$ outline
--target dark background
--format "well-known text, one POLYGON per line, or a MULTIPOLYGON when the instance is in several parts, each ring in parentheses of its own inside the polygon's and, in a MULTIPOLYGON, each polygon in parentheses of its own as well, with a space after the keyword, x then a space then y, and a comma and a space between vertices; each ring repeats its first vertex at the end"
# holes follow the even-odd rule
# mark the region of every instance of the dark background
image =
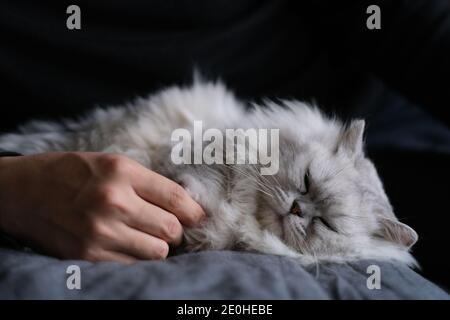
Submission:
POLYGON ((9 131, 31 118, 53 119, 78 115, 97 105, 120 104, 168 85, 190 83, 194 67, 209 79, 220 78, 243 99, 256 100, 266 97, 294 98, 317 102, 322 108, 343 118, 362 117, 367 119, 367 150, 379 170, 397 215, 418 232, 420 239, 414 250, 426 277, 449 288, 447 249, 450 211, 448 207, 450 168, 450 118, 447 110, 450 104, 450 0, 330 1, 201 0, 193 2, 185 0, 111 1, 10 1, 0 0, 0 131, 9 131), (74 3, 81 7, 82 30, 71 31, 66 28, 66 7, 74 3), (366 7, 377 3, 381 9, 381 30, 367 30, 366 25, 366 7))

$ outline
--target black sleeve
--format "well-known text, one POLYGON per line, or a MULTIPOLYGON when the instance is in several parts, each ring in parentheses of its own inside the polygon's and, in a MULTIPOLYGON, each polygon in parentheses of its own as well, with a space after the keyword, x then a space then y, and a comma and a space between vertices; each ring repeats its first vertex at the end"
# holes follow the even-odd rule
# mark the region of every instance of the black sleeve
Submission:
POLYGON ((13 156, 21 156, 22 154, 16 152, 8 151, 1 149, 0 150, 0 157, 13 156))
POLYGON ((377 77, 411 101, 425 108, 448 125, 450 125, 450 112, 446 111, 450 98, 450 0, 388 0, 374 1, 359 0, 347 3, 328 1, 327 5, 321 4, 315 17, 320 17, 319 28, 332 58, 337 63, 344 62, 377 77), (381 29, 369 30, 366 25, 367 18, 371 15, 367 13, 367 7, 374 4, 378 5, 381 13, 381 29))
MULTIPOLYGON (((12 247, 16 249, 24 249, 25 247, 16 240, 7 235, 0 231, 0 245, 5 246, 12 247)), ((9 156, 20 156, 21 154, 16 152, 6 151, 2 149, 0 149, 0 157, 9 156)))

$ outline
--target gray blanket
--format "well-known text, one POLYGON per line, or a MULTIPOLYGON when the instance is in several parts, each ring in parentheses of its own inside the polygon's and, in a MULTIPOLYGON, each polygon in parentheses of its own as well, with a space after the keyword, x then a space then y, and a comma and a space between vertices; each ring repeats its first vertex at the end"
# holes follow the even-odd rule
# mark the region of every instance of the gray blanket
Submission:
POLYGON ((0 248, 0 298, 5 299, 242 299, 450 299, 449 295, 439 288, 405 266, 373 261, 365 261, 342 265, 322 265, 318 268, 313 266, 304 269, 289 258, 266 255, 225 251, 219 252, 215 251, 186 254, 169 258, 165 261, 144 261, 127 267, 116 263, 92 263, 84 261, 64 261, 32 253, 0 248), (366 268, 371 265, 380 266, 380 289, 370 289, 366 286, 369 275, 366 268), (70 264, 80 266, 80 281, 81 289, 68 289, 67 282, 74 285, 73 271, 67 273, 67 268, 70 264))

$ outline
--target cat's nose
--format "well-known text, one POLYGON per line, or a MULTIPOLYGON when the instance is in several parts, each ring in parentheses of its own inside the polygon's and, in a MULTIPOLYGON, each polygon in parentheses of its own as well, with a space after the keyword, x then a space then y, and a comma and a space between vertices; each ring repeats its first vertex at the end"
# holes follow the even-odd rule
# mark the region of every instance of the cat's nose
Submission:
POLYGON ((294 201, 289 211, 290 214, 296 215, 303 218, 304 216, 300 206, 298 202, 296 201, 294 201))

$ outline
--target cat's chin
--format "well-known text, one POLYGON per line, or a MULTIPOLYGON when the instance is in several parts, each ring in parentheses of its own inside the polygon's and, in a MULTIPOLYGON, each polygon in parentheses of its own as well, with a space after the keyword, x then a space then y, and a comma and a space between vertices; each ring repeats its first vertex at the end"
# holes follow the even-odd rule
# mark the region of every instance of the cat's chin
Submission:
POLYGON ((282 240, 288 246, 297 252, 302 253, 306 253, 308 245, 307 242, 307 234, 304 225, 299 220, 292 217, 287 216, 282 218, 281 223, 281 233, 279 236, 282 240))

